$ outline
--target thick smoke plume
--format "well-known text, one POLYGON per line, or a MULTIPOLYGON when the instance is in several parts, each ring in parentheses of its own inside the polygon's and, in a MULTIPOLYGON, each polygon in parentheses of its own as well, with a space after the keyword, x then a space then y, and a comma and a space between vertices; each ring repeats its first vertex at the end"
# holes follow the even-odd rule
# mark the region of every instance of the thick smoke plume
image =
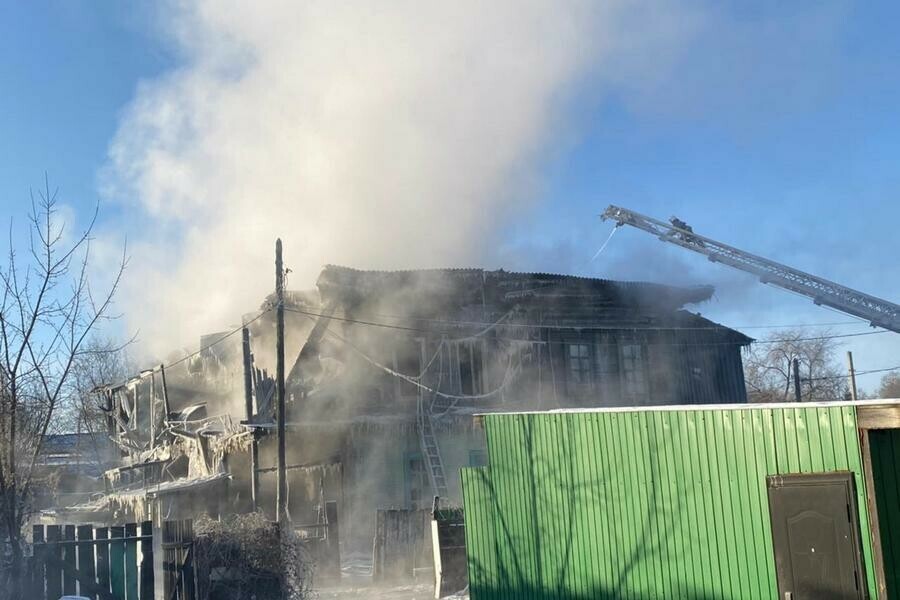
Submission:
POLYGON ((273 287, 273 247, 276 236, 284 238, 290 288, 309 288, 324 262, 387 269, 476 264, 509 212, 533 195, 535 160, 562 138, 564 103, 614 47, 616 36, 634 38, 616 28, 630 20, 615 3, 541 1, 344 3, 340 2, 216 2, 180 7, 164 27, 176 43, 183 66, 141 86, 113 141, 105 181, 111 196, 131 202, 139 226, 131 241, 132 259, 124 301, 132 325, 141 327, 142 346, 159 354, 239 321, 241 314, 253 309, 273 287))

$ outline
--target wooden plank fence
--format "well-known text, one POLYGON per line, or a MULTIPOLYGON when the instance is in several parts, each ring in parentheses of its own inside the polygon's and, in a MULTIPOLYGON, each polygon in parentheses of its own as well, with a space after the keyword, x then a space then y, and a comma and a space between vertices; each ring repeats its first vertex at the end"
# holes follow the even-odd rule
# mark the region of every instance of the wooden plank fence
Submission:
POLYGON ((162 543, 163 555, 163 579, 164 599, 169 600, 196 600, 196 587, 195 570, 193 564, 193 524, 191 520, 183 521, 170 521, 164 522, 162 531, 163 535, 162 543))
MULTIPOLYGON (((33 525, 33 554, 29 568, 30 600, 57 600, 63 595, 79 595, 98 600, 153 600, 155 590, 153 528, 149 521, 109 527, 96 527, 92 525, 33 525)), ((176 574, 172 581, 164 580, 167 600, 194 600, 196 595, 191 561, 192 527, 190 520, 163 523, 164 574, 176 574), (166 533, 178 532, 174 539, 167 539, 166 533)))
POLYGON ((426 509, 378 509, 376 515, 376 532, 373 551, 373 577, 376 582, 401 582, 413 580, 427 572, 430 578, 433 571, 431 532, 431 511, 426 509))
POLYGON ((339 580, 341 576, 340 537, 337 502, 326 502, 323 510, 319 511, 317 523, 304 525, 294 525, 295 532, 304 539, 308 548, 316 563, 316 577, 327 580, 339 580))
POLYGON ((462 508, 450 508, 440 509, 437 504, 439 499, 435 498, 432 521, 432 536, 435 578, 435 598, 447 596, 463 589, 468 584, 466 554, 464 513, 462 508))

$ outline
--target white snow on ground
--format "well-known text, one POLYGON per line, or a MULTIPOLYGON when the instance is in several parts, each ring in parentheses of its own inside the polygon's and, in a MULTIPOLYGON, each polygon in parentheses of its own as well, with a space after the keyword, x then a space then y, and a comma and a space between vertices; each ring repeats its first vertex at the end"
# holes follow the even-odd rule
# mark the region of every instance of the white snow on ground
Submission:
MULTIPOLYGON (((342 578, 339 584, 326 585, 316 590, 315 598, 319 600, 354 600, 358 599, 377 600, 432 600, 434 593, 434 584, 430 581, 418 583, 392 586, 388 585, 381 586, 373 583, 371 579, 372 569, 372 558, 370 553, 347 553, 342 558, 342 578)), ((451 596, 446 597, 445 600, 469 600, 469 591, 465 590, 451 596)))
POLYGON ((433 598, 434 589, 433 585, 425 584, 418 584, 388 587, 381 587, 370 584, 366 585, 347 585, 342 585, 338 587, 321 589, 317 591, 318 600, 349 600, 353 599, 386 600, 429 600, 433 598))

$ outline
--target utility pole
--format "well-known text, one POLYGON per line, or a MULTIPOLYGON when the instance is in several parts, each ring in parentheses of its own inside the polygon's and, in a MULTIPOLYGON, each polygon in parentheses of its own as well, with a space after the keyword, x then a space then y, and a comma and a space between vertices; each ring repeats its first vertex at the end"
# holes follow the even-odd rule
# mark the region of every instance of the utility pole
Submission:
POLYGON ((275 274, 276 278, 276 392, 277 414, 277 484, 276 507, 276 520, 280 523, 286 519, 287 507, 285 432, 285 389, 284 354, 284 275, 282 256, 282 242, 280 238, 276 240, 275 274))
POLYGON ((799 363, 799 359, 795 358, 792 361, 793 378, 794 382, 795 400, 797 402, 802 402, 801 387, 800 378, 799 363))
POLYGON ((244 325, 242 332, 243 365, 244 373, 245 412, 248 425, 250 425, 251 439, 251 490, 252 508, 254 512, 258 509, 258 492, 259 486, 257 429, 251 423, 254 412, 252 393, 252 357, 250 343, 250 333, 248 328, 244 325))
POLYGON ((856 375, 853 360, 853 356, 851 351, 847 351, 847 358, 849 379, 849 383, 851 398, 855 402, 858 398, 858 393, 856 381, 856 375))

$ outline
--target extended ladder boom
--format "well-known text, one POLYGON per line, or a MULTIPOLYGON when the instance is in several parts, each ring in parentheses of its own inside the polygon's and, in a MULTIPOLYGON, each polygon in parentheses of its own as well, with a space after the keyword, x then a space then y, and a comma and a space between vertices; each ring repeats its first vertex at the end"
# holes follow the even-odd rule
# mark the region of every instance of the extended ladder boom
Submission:
POLYGON ((900 305, 846 287, 836 283, 738 249, 695 233, 686 223, 673 217, 670 224, 617 206, 609 206, 602 215, 603 220, 615 220, 618 226, 629 225, 656 235, 659 239, 707 256, 710 261, 722 263, 757 276, 762 281, 807 296, 816 304, 830 307, 851 315, 868 320, 872 325, 900 333, 900 305))

